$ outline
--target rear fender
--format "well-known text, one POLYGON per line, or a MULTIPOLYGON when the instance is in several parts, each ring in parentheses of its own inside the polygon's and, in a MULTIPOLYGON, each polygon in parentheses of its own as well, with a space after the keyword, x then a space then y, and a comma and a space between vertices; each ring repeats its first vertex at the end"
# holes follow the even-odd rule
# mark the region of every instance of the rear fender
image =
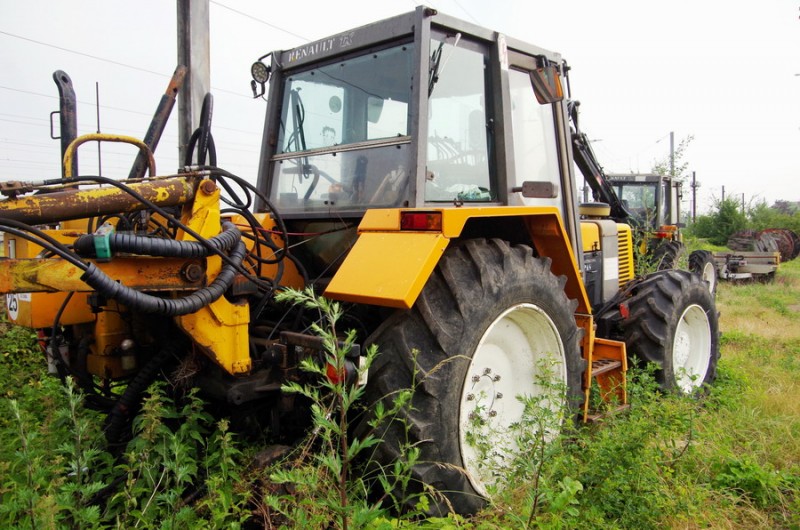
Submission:
MULTIPOLYGON (((359 235, 357 241, 326 289, 325 296, 337 300, 405 309, 412 307, 449 243, 462 237, 468 222, 471 230, 498 218, 518 218, 526 229, 528 238, 539 256, 548 257, 552 260, 551 268, 554 274, 566 277, 565 291, 568 297, 578 301, 576 312, 590 314, 591 310, 571 244, 557 209, 550 207, 464 207, 454 208, 402 210, 398 209, 369 210, 359 225, 359 235), (441 228, 433 230, 401 230, 401 215, 409 212, 426 212, 441 215, 441 228)), ((515 241, 520 240, 520 234, 497 233, 492 236, 515 241)))

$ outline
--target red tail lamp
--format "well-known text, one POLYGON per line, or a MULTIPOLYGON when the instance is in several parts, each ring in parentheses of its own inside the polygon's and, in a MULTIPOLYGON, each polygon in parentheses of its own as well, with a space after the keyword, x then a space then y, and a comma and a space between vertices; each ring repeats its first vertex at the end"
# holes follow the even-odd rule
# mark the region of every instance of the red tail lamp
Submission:
POLYGON ((442 216, 441 212, 401 212, 401 230, 430 231, 442 231, 442 216))

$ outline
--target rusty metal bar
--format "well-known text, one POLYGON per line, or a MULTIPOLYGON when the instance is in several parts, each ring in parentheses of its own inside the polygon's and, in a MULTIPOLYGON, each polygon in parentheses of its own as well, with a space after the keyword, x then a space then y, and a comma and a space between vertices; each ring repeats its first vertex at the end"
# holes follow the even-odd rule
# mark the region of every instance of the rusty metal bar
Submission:
MULTIPOLYGON (((201 261, 175 258, 123 257, 115 257, 112 261, 104 263, 96 263, 106 274, 127 286, 139 290, 153 291, 174 290, 195 290, 203 285, 205 267, 201 261), (201 274, 192 274, 187 271, 198 269, 201 274)), ((70 291, 87 292, 93 289, 79 279, 84 271, 64 260, 56 258, 35 258, 31 259, 0 259, 0 293, 65 292, 70 291)))
MULTIPOLYGON (((69 189, 57 192, 23 196, 15 199, 0 201, 0 217, 35 225, 50 224, 62 221, 143 210, 148 207, 118 187, 102 187, 90 189, 69 189)), ((182 205, 193 200, 195 195, 194 182, 197 177, 174 177, 166 179, 151 180, 127 185, 146 199, 162 207, 182 205)))
MULTIPOLYGON (((156 149, 159 141, 168 121, 172 111, 176 102, 177 95, 183 84, 187 71, 186 66, 178 66, 175 71, 165 92, 160 101, 146 133, 144 137, 144 142, 153 153, 156 149)), ((143 177, 145 173, 147 160, 145 153, 140 151, 133 165, 129 174, 129 179, 138 179, 143 177)))

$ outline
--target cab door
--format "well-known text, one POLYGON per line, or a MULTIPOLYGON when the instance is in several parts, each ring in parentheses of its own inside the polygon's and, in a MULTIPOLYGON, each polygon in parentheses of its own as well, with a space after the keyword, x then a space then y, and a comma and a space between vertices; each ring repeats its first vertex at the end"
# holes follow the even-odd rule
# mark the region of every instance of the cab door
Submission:
POLYGON ((506 148, 506 168, 509 193, 507 202, 511 205, 540 206, 557 207, 572 241, 576 256, 579 255, 577 200, 572 170, 569 134, 560 76, 555 74, 558 67, 545 63, 545 59, 508 50, 507 81, 508 100, 503 114, 506 125, 506 137, 511 139, 506 148), (525 182, 536 184, 534 194, 511 191, 521 188, 525 182), (560 93, 542 94, 542 81, 551 83, 550 89, 560 93), (536 71, 546 73, 537 77, 536 71), (534 82, 534 76, 541 82, 534 82))

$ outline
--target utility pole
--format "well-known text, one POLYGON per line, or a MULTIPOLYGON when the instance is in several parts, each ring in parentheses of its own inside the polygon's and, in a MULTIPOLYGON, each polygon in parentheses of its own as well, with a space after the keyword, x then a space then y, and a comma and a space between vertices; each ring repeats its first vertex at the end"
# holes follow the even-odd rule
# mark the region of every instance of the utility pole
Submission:
POLYGON ((670 176, 673 177, 675 176, 675 163, 674 140, 674 131, 670 131, 670 176))
POLYGON ((726 201, 725 200, 725 187, 723 184, 722 189, 722 202, 726 201))
POLYGON ((178 95, 179 127, 179 164, 183 164, 186 157, 186 150, 191 135, 198 122, 204 96, 210 89, 210 51, 209 28, 209 0, 177 0, 178 64, 187 67, 188 71, 181 90, 178 95))
POLYGON ((692 181, 691 185, 692 191, 692 222, 694 223, 696 220, 696 201, 697 191, 698 185, 696 181, 696 173, 694 170, 692 173, 692 181))

